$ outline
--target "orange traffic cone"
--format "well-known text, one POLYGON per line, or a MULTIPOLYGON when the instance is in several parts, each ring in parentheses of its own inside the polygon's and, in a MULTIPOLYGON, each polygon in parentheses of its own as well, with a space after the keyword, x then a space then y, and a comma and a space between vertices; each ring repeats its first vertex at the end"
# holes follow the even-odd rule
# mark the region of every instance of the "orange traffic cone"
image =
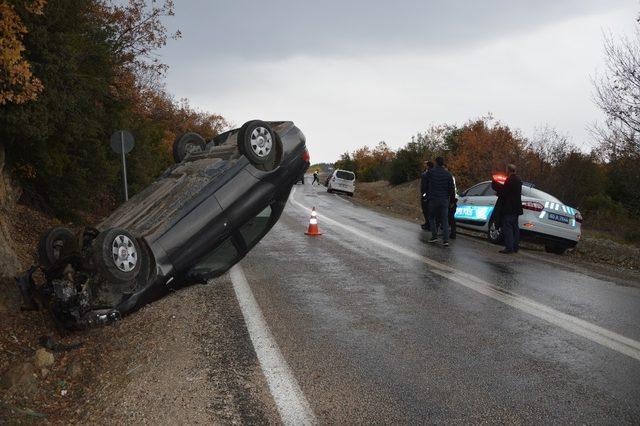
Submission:
POLYGON ((317 236, 322 235, 318 228, 318 223, 317 214, 315 210, 315 207, 313 207, 309 224, 308 231, 304 233, 307 235, 313 236, 317 236))

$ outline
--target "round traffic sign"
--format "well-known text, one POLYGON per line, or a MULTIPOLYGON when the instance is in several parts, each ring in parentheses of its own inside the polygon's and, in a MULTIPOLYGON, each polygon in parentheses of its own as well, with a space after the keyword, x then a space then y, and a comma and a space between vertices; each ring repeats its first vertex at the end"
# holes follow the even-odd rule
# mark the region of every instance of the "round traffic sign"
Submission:
POLYGON ((133 135, 129 132, 125 130, 120 130, 113 133, 110 140, 110 144, 113 151, 119 154, 125 153, 123 154, 129 153, 133 149, 134 145, 134 140, 133 135))

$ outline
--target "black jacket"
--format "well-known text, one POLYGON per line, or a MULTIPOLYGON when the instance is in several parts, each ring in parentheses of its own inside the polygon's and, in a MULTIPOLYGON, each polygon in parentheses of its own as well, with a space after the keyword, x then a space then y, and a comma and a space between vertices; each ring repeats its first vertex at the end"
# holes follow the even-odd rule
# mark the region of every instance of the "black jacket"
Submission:
POLYGON ((503 185, 496 184, 496 182, 492 182, 492 187, 496 191, 498 198, 496 205, 496 209, 499 210, 499 216, 511 214, 522 215, 523 213, 521 197, 522 187, 522 181, 517 175, 513 174, 507 178, 503 185))
POLYGON ((455 196, 453 178, 450 172, 440 166, 436 166, 426 173, 428 184, 428 199, 437 199, 446 198, 450 199, 455 196))
POLYGON ((425 170, 421 175, 420 189, 420 193, 421 199, 426 200, 427 198, 429 187, 428 178, 428 174, 429 170, 425 170))

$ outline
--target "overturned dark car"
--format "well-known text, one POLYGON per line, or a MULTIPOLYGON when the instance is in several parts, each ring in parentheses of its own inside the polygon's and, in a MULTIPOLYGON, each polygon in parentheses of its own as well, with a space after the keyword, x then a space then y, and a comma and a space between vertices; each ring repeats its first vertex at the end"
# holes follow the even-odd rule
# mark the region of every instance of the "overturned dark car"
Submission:
POLYGON ((51 230, 42 237, 39 247, 40 268, 44 271, 46 283, 35 289, 31 275, 23 277, 23 294, 36 294, 47 303, 58 325, 64 329, 83 328, 110 322, 176 289, 221 275, 244 257, 276 223, 284 208, 292 187, 310 166, 303 133, 291 122, 265 122, 256 120, 245 123, 241 128, 228 131, 207 142, 197 133, 188 133, 177 138, 172 149, 176 163, 168 169, 150 186, 122 205, 105 220, 94 228, 85 228, 79 236, 60 226, 51 230))

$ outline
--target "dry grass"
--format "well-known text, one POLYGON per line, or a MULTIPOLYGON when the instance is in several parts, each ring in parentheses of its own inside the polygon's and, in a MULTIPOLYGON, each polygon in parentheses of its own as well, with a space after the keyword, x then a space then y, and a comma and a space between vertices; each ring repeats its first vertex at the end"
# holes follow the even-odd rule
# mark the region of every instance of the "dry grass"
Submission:
POLYGON ((415 180, 407 183, 396 186, 391 186, 387 181, 367 182, 358 182, 356 188, 354 198, 373 208, 400 216, 405 219, 420 223, 424 222, 420 204, 419 191, 419 180, 415 180))

